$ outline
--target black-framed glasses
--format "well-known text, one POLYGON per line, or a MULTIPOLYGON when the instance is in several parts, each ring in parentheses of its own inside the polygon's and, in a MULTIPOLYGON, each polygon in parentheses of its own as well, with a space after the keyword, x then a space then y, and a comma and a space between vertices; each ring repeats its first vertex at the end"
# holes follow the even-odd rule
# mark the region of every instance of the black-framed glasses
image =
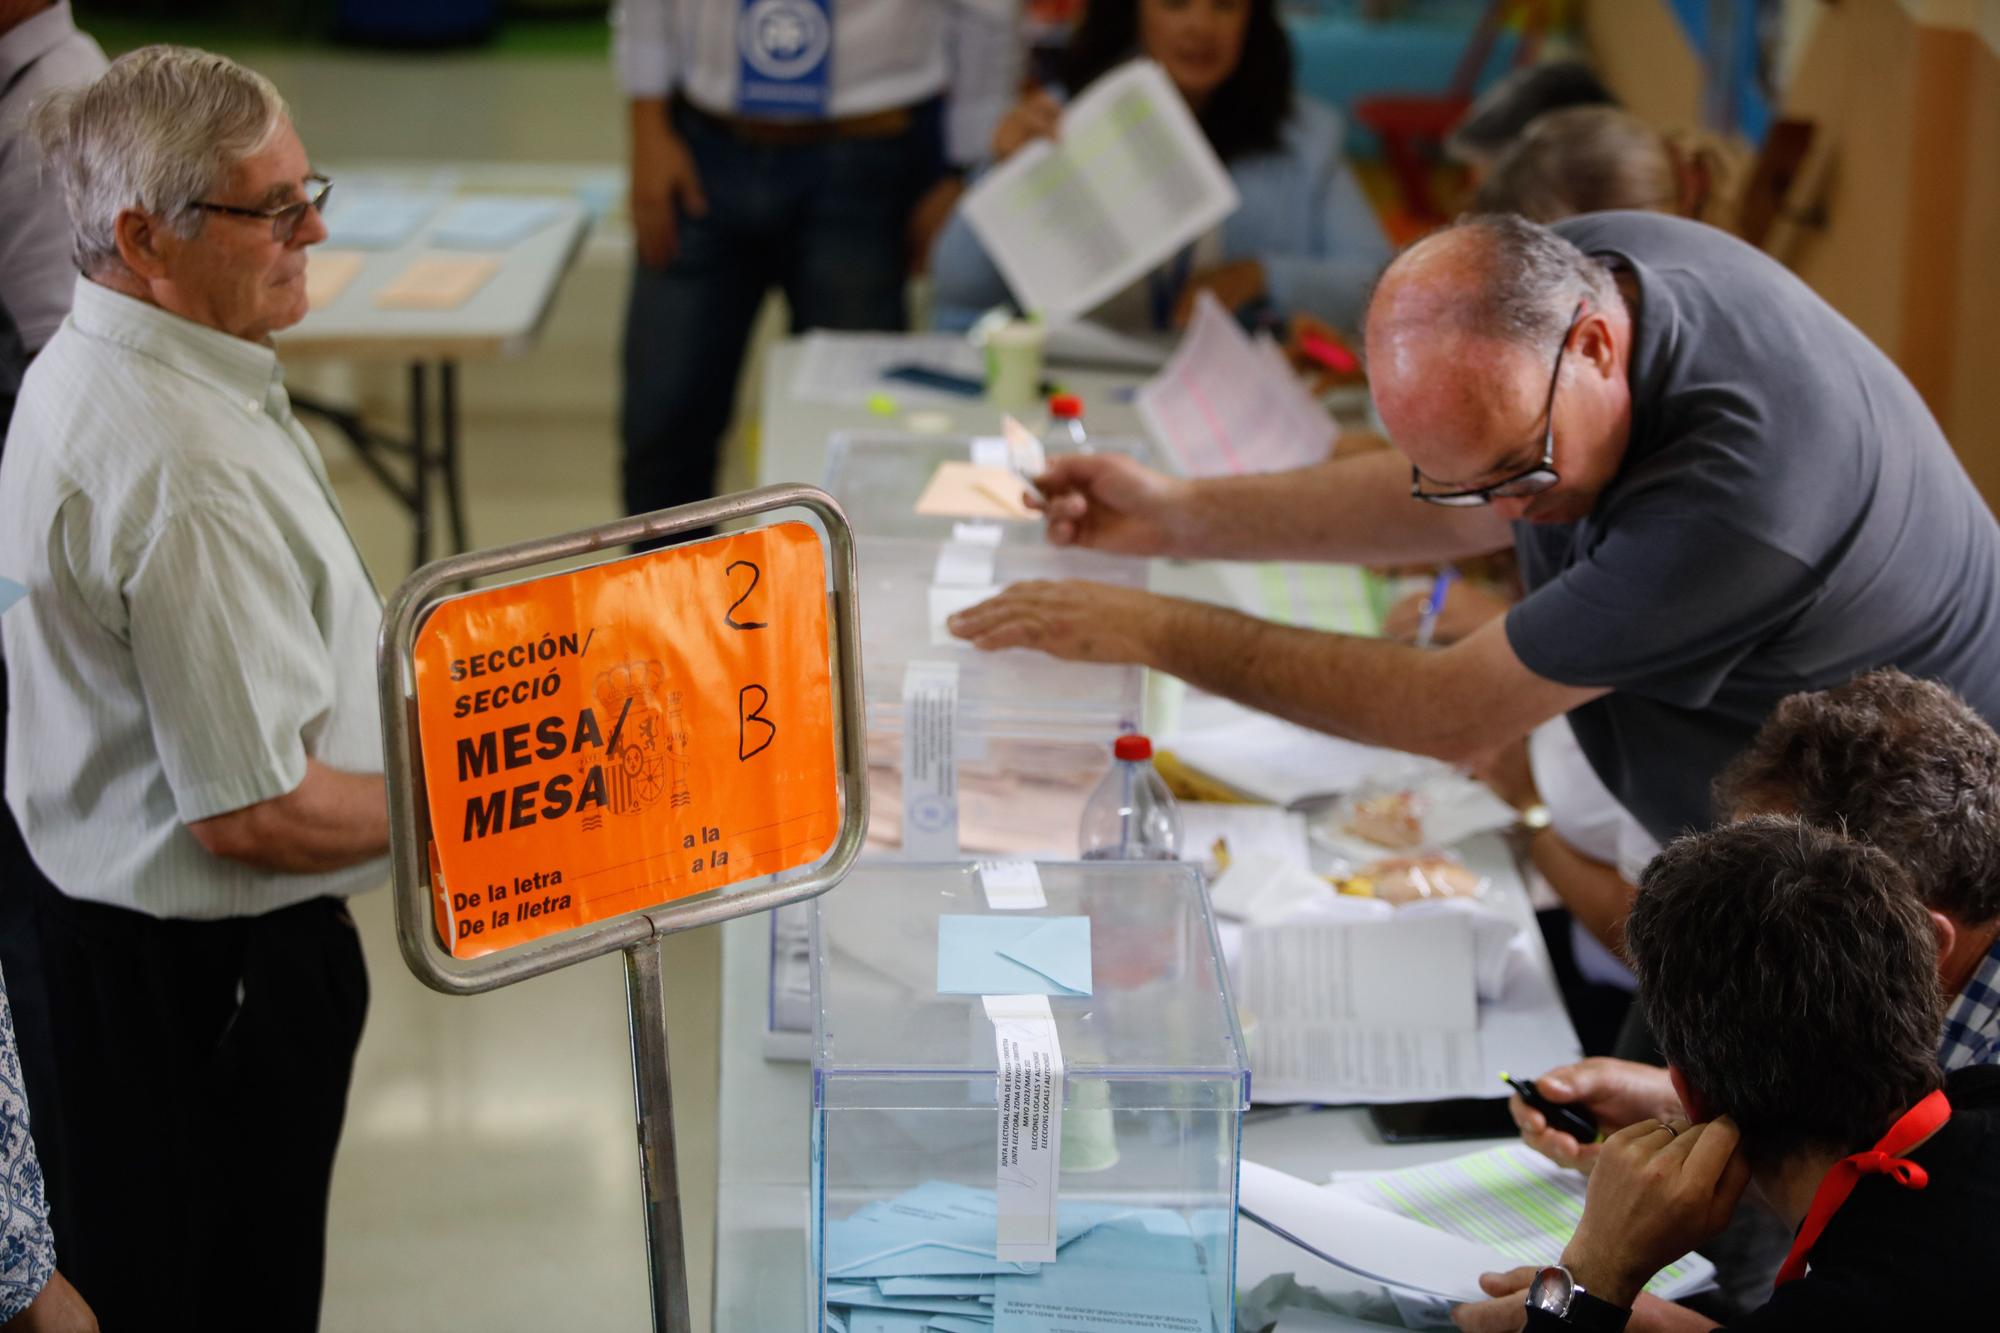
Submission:
POLYGON ((308 187, 317 185, 317 191, 305 199, 268 209, 255 209, 204 201, 195 201, 189 206, 204 211, 272 222, 272 238, 280 244, 290 243, 302 223, 307 209, 322 211, 332 188, 331 179, 315 173, 304 178, 308 187))
POLYGON ((1546 419, 1542 453, 1536 464, 1489 486, 1450 491, 1424 491, 1421 472, 1412 464, 1411 495, 1420 501, 1446 507, 1474 507, 1486 505, 1496 498, 1522 498, 1540 494, 1555 486, 1561 478, 1553 465, 1553 406, 1560 378, 1560 371, 1569 340, 1586 307, 1587 302, 1579 301, 1567 326, 1555 358, 1543 414, 1546 419))

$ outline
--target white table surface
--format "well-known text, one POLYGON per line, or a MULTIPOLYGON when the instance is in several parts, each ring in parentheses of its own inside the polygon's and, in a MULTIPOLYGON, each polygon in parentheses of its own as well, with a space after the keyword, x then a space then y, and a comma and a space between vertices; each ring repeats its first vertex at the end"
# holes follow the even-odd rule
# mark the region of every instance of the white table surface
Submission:
MULTIPOLYGON (((810 1329, 806 1230, 809 1201, 810 1068, 804 1063, 766 1061, 761 1048, 767 998, 769 926, 761 915, 724 924, 715 1303, 717 1333, 769 1333, 810 1329)), ((1375 1131, 1363 1107, 1254 1112, 1245 1120, 1243 1156, 1306 1179, 1324 1179, 1331 1171, 1389 1168, 1454 1156, 1481 1146, 1473 1142, 1388 1145, 1375 1131)), ((1497 879, 1500 902, 1527 927, 1529 958, 1514 971, 1500 1016, 1482 1015, 1484 1039, 1546 1052, 1546 1066, 1574 1056, 1574 1044, 1526 893, 1501 841, 1493 837, 1466 851, 1468 863, 1497 879)), ((772 349, 764 386, 759 483, 820 480, 827 436, 839 429, 895 425, 864 410, 796 403, 788 393, 799 345, 792 341, 772 349)), ((1275 1273, 1294 1272, 1301 1283, 1330 1292, 1363 1289, 1366 1285, 1245 1221, 1239 1227, 1239 1292, 1275 1273)), ((1139 434, 1138 417, 1116 392, 1143 378, 1129 373, 1057 371, 1054 377, 1085 399, 1087 425, 1110 434, 1139 434)), ((969 403, 952 421, 953 431, 989 433, 998 417, 982 404, 969 403)), ((1201 587, 1203 570, 1182 568, 1169 583, 1201 587)), ((1371 1330, 1381 1325, 1339 1320, 1337 1326, 1371 1330)))
POLYGON ((298 325, 277 335, 277 347, 287 362, 323 359, 411 361, 511 357, 529 349, 580 247, 588 226, 588 212, 576 198, 554 195, 548 199, 560 209, 558 217, 503 251, 433 249, 427 241, 456 199, 474 196, 440 189, 438 208, 403 246, 387 250, 349 249, 328 243, 324 248, 364 256, 363 267, 331 303, 310 312, 298 325), (426 254, 454 258, 490 256, 500 261, 500 268, 460 306, 446 310, 383 309, 374 304, 374 294, 426 254))

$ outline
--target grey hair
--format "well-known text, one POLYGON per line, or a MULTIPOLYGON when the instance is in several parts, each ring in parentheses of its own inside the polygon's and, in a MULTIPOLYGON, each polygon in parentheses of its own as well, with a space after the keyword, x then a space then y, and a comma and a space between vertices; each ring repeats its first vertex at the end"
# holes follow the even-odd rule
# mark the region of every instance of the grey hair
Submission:
POLYGON ((35 106, 31 131, 71 218, 77 266, 88 275, 118 262, 115 226, 121 212, 136 208, 163 220, 180 237, 197 235, 207 215, 191 205, 218 187, 236 163, 261 150, 290 115, 283 99, 269 79, 222 56, 187 47, 154 44, 123 55, 91 84, 56 91, 35 106))
POLYGON ((1552 353, 1564 335, 1580 301, 1600 310, 1615 306, 1620 299, 1609 268, 1549 228, 1510 213, 1468 216, 1437 233, 1433 239, 1463 235, 1477 242, 1479 280, 1476 287, 1453 305, 1452 322, 1475 336, 1516 343, 1552 353))

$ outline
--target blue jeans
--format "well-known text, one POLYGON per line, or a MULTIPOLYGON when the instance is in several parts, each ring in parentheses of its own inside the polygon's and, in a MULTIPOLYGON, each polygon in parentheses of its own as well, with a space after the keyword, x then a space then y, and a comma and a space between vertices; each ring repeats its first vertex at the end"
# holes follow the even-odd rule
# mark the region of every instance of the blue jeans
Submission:
POLYGON ((680 217, 678 257, 662 270, 636 265, 626 320, 621 428, 624 502, 628 513, 639 513, 711 497, 719 451, 730 417, 748 335, 767 290, 778 285, 789 300, 792 329, 901 330, 907 326, 905 228, 914 203, 938 176, 941 162, 939 110, 935 101, 917 110, 911 129, 892 137, 847 139, 793 147, 746 143, 704 117, 676 114, 677 128, 690 146, 710 207, 706 217, 680 217))

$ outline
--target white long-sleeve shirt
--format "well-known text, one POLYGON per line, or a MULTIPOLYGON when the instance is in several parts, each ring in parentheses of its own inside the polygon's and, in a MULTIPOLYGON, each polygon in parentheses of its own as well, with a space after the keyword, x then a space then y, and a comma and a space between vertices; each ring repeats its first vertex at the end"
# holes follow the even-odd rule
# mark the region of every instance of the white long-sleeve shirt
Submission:
MULTIPOLYGON (((994 125, 1014 99, 1022 57, 1018 0, 830 0, 833 31, 826 115, 837 118, 865 115, 947 95, 947 148, 954 162, 972 162, 983 152, 994 125)), ((741 57, 737 38, 742 0, 620 0, 614 11, 614 58, 622 87, 629 98, 663 98, 676 93, 710 114, 735 114, 741 57)))

